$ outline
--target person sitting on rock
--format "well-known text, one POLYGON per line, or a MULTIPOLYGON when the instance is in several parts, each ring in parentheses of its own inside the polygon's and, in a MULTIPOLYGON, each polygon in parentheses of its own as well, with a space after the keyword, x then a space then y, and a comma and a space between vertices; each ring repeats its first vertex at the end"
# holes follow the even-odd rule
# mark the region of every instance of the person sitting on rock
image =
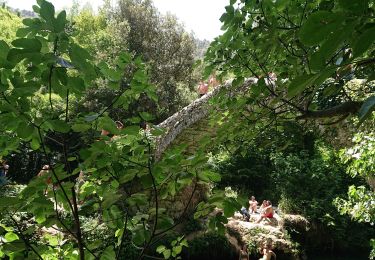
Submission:
POLYGON ((261 213, 261 215, 257 222, 255 223, 260 223, 261 220, 265 218, 273 218, 273 210, 272 205, 270 201, 267 201, 267 206, 263 209, 263 213, 261 213))
POLYGON ((265 244, 263 248, 262 247, 261 252, 263 256, 263 257, 258 260, 271 260, 271 259, 273 255, 274 259, 276 259, 276 255, 271 249, 271 245, 272 244, 264 242, 266 243, 265 244))
POLYGON ((250 220, 250 215, 246 208, 244 207, 241 208, 241 213, 243 217, 244 217, 247 222, 250 220))
POLYGON ((264 199, 259 209, 260 213, 262 214, 264 210, 265 207, 266 209, 267 205, 267 201, 265 200, 264 199))
POLYGON ((249 210, 250 214, 255 213, 257 212, 257 208, 258 202, 256 201, 254 196, 251 196, 251 199, 249 201, 249 210))

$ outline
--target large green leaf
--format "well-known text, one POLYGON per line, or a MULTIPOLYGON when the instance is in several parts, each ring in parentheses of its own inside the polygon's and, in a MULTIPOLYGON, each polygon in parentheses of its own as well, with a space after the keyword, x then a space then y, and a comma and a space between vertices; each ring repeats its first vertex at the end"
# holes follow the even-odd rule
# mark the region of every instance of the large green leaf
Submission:
POLYGON ((56 20, 54 20, 54 29, 56 33, 60 33, 60 32, 64 31, 65 26, 67 22, 66 17, 66 11, 61 11, 57 16, 56 20))
POLYGON ((29 51, 30 52, 38 52, 41 50, 42 46, 41 42, 40 41, 36 39, 20 38, 13 41, 12 40, 12 45, 15 47, 25 49, 29 51))
POLYGON ((221 180, 221 176, 217 172, 206 170, 204 171, 200 171, 198 174, 199 179, 200 179, 206 182, 211 182, 209 181, 215 182, 219 182, 221 180))
POLYGON ((51 120, 47 123, 51 125, 51 130, 57 131, 55 132, 68 133, 70 131, 70 127, 65 121, 59 120, 51 120))
POLYGON ((174 222, 172 218, 167 216, 159 216, 158 221, 158 223, 157 228, 163 230, 163 229, 167 229, 173 226, 174 222))
POLYGON ((345 9, 347 11, 355 13, 361 13, 365 11, 368 8, 369 4, 369 0, 338 0, 339 5, 345 9))
POLYGON ((5 234, 4 238, 5 238, 7 242, 12 242, 19 239, 18 235, 12 232, 9 232, 5 234))
POLYGON ((112 119, 107 116, 104 116, 99 119, 99 127, 103 129, 108 131, 113 134, 117 134, 118 132, 118 128, 117 130, 116 124, 112 119))
POLYGON ((358 57, 359 56, 368 50, 375 40, 375 26, 372 26, 372 27, 363 32, 358 38, 356 42, 353 45, 353 53, 354 57, 358 57))
POLYGON ((343 21, 345 16, 340 13, 333 13, 326 11, 319 11, 310 15, 307 20, 302 26, 299 32, 299 35, 301 42, 309 46, 317 45, 328 38, 332 33, 336 31, 338 27, 340 27, 343 21))
POLYGON ((41 53, 35 51, 30 49, 21 49, 13 48, 11 49, 10 49, 7 56, 7 60, 14 63, 17 63, 23 60, 23 59, 27 59, 31 61, 35 64, 41 63, 42 57, 41 53))
POLYGON ((42 0, 42 2, 40 5, 40 10, 39 12, 41 17, 43 18, 48 22, 53 23, 54 20, 55 10, 54 6, 49 2, 44 0, 42 0))
POLYGON ((18 127, 17 129, 17 133, 20 138, 26 139, 30 137, 33 133, 34 132, 34 128, 25 122, 21 122, 18 127))
POLYGON ((0 40, 0 60, 5 59, 6 59, 9 49, 10 49, 8 45, 4 40, 0 40))
POLYGON ((100 260, 111 260, 116 259, 115 251, 114 250, 113 246, 110 246, 106 248, 103 252, 100 257, 100 260))
POLYGON ((102 203, 103 210, 104 209, 108 208, 112 205, 122 197, 122 195, 120 194, 115 194, 111 193, 108 197, 108 194, 104 199, 102 203))
POLYGON ((91 124, 77 123, 78 124, 74 124, 72 127, 72 130, 76 132, 84 132, 90 129, 91 128, 91 124))
POLYGON ((352 23, 348 24, 344 27, 340 29, 336 30, 329 35, 326 41, 322 45, 317 52, 316 52, 311 56, 310 63, 311 69, 316 72, 319 72, 324 66, 326 62, 330 60, 343 45, 343 44, 349 40, 354 30, 356 23, 352 22, 352 23))
POLYGON ((295 96, 300 93, 307 88, 312 86, 312 85, 318 76, 317 74, 311 74, 309 75, 305 74, 300 76, 299 76, 293 80, 292 81, 289 85, 288 90, 288 96, 291 97, 295 96))
POLYGON ((363 104, 358 113, 360 119, 360 123, 361 123, 368 118, 375 109, 375 95, 370 97, 369 97, 363 104))
POLYGON ((85 83, 83 79, 79 77, 69 77, 68 80, 68 85, 69 89, 71 89, 73 93, 80 94, 84 91, 86 87, 85 83))
POLYGON ((2 197, 0 201, 0 208, 8 207, 12 206, 16 206, 16 205, 21 202, 20 201, 18 198, 14 197, 2 197))
POLYGON ((128 198, 126 200, 131 206, 138 205, 146 205, 148 200, 146 195, 142 193, 137 193, 132 195, 128 198))

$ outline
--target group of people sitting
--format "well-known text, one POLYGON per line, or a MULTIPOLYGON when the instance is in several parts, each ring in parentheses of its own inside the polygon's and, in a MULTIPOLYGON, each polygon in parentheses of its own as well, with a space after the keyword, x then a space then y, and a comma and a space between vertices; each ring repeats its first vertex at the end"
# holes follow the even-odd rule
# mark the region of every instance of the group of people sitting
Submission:
POLYGON ((250 199, 249 202, 249 206, 248 210, 244 207, 241 208, 241 213, 246 220, 247 221, 251 220, 250 219, 250 215, 253 214, 260 214, 260 216, 256 222, 257 224, 265 218, 273 218, 274 213, 271 201, 267 200, 263 200, 262 204, 258 208, 258 203, 253 195, 250 199))

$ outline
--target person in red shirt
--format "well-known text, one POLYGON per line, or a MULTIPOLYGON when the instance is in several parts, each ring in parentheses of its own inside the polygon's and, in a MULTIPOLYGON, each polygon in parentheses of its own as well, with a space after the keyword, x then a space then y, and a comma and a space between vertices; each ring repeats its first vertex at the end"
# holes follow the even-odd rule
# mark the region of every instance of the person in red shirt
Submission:
POLYGON ((202 81, 199 84, 198 88, 198 92, 200 96, 201 97, 205 95, 206 93, 207 95, 208 89, 208 84, 202 81))

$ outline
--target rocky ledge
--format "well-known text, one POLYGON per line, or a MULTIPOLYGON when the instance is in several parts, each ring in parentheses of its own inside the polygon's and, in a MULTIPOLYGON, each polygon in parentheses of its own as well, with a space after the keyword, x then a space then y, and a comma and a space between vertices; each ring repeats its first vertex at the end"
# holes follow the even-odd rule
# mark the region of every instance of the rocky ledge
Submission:
POLYGON ((270 245, 274 251, 282 253, 290 257, 290 259, 299 259, 298 245, 292 241, 285 227, 293 227, 293 226, 307 230, 309 227, 309 223, 303 216, 297 215, 284 214, 281 216, 277 214, 274 214, 274 218, 270 219, 264 219, 259 223, 255 222, 259 218, 259 214, 252 214, 249 222, 245 221, 239 213, 235 213, 234 217, 228 219, 228 223, 226 225, 228 238, 232 245, 239 249, 241 247, 246 244, 248 247, 249 254, 255 254, 266 244, 270 245))

